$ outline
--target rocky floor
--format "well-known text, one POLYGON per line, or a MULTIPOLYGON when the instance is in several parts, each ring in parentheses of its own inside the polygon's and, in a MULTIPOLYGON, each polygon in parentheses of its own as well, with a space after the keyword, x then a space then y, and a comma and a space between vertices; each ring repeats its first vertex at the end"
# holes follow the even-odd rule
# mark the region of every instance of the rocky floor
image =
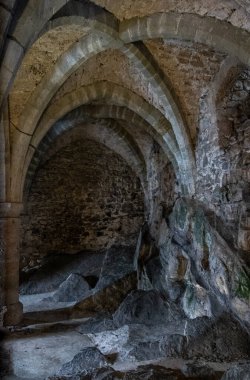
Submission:
MULTIPOLYGON (((77 371, 82 372, 87 369, 96 369, 90 366, 98 367, 111 368, 115 371, 125 372, 134 370, 143 365, 151 366, 156 365, 169 369, 179 370, 184 376, 191 372, 190 368, 211 377, 210 375, 223 374, 233 363, 206 362, 197 360, 185 360, 181 358, 176 358, 145 360, 141 360, 130 354, 131 348, 128 344, 128 326, 115 330, 110 330, 97 333, 83 333, 83 330, 89 329, 91 323, 93 327, 91 331, 96 331, 100 330, 100 322, 98 328, 96 323, 92 320, 84 321, 79 320, 70 322, 76 326, 67 326, 67 322, 59 324, 47 325, 47 329, 51 328, 51 332, 41 332, 46 327, 40 325, 25 328, 8 338, 4 345, 4 349, 11 355, 11 371, 16 378, 40 380, 56 374, 62 377, 63 375, 68 376, 76 375, 77 371), (90 355, 88 359, 82 360, 90 355), (81 352, 83 356, 80 358, 81 352), (58 329, 62 331, 55 331, 58 329)), ((13 375, 3 377, 7 380, 14 379, 13 375)))
MULTIPOLYGON (((17 379, 49 380, 112 379, 211 379, 221 379, 226 371, 238 363, 250 363, 249 339, 235 322, 225 315, 212 323, 203 318, 189 321, 172 305, 161 298, 157 292, 136 290, 131 292, 113 315, 99 315, 95 317, 50 323, 34 324, 13 329, 8 335, 4 343, 4 352, 10 359, 9 374, 2 378, 6 380, 17 379), (154 303, 154 313, 149 313, 152 307, 154 303)), ((242 379, 239 376, 231 379, 242 379)), ((250 376, 250 365, 249 372, 245 376, 250 376)), ((244 380, 250 377, 242 377, 244 380)))
MULTIPOLYGON (((79 337, 74 331, 64 333, 53 333, 31 338, 23 338, 12 339, 6 342, 6 348, 11 350, 13 357, 13 371, 15 375, 2 377, 5 380, 24 379, 42 380, 48 377, 52 379, 76 379, 85 378, 85 371, 91 369, 81 360, 85 370, 80 372, 82 377, 77 377, 75 370, 80 370, 79 363, 76 366, 76 358, 73 366, 72 363, 75 357, 81 353, 86 359, 86 351, 93 355, 91 348, 97 350, 87 335, 79 337)), ((121 374, 130 373, 129 379, 138 379, 142 378, 159 379, 182 379, 186 378, 207 379, 221 379, 226 370, 232 367, 235 363, 230 362, 228 363, 206 362, 202 360, 192 360, 174 359, 174 358, 143 361, 122 361, 111 355, 106 355, 102 362, 98 356, 98 363, 93 360, 87 364, 101 364, 103 367, 102 372, 110 377, 98 377, 94 372, 85 379, 117 379, 123 378, 121 374), (157 377, 145 377, 153 373, 158 366, 162 367, 161 371, 153 375, 157 377), (144 367, 144 376, 138 372, 143 372, 141 367, 144 367), (159 373, 164 376, 159 378, 159 373), (174 370, 172 373, 168 370, 174 370), (174 374, 179 377, 173 377, 174 374), (120 374, 118 378, 118 371, 120 374)), ((241 379, 248 379, 246 376, 241 379)))
MULTIPOLYGON (((45 293, 37 292, 42 288, 40 275, 35 275, 23 285, 21 299, 24 304, 24 319, 19 326, 9 328, 0 357, 3 358, 1 378, 5 380, 116 380, 120 379, 169 380, 193 379, 200 380, 250 380, 250 338, 244 327, 225 309, 218 307, 213 315, 202 314, 192 319, 183 309, 180 302, 165 296, 162 292, 155 289, 138 289, 133 254, 129 251, 127 255, 117 255, 115 250, 111 250, 99 266, 99 271, 93 271, 94 267, 92 260, 92 271, 99 280, 91 287, 85 276, 78 272, 71 272, 72 266, 65 268, 63 277, 58 285, 58 276, 46 276, 46 271, 42 271, 45 293)), ((196 310, 203 304, 191 302, 192 308, 196 310)), ((78 268, 79 261, 73 268, 78 268)))

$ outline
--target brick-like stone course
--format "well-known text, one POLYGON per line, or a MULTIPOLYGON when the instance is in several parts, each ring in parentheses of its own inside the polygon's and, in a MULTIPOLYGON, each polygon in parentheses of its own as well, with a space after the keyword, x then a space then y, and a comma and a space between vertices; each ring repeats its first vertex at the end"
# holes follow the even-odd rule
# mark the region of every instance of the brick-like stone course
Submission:
POLYGON ((244 237, 242 242, 238 235, 242 235, 242 230, 249 230, 248 224, 249 204, 249 185, 250 159, 249 155, 250 139, 250 88, 249 86, 250 70, 244 70, 235 78, 229 77, 230 81, 217 96, 217 100, 214 111, 217 116, 215 124, 213 112, 206 101, 206 97, 200 101, 200 130, 196 154, 198 170, 197 185, 197 190, 198 196, 202 201, 209 200, 206 204, 217 213, 230 229, 232 234, 235 246, 244 250, 249 250, 249 238, 244 237))
POLYGON ((144 204, 143 193, 138 179, 129 167, 119 156, 100 144, 89 140, 81 140, 63 148, 42 165, 38 171, 32 186, 26 207, 26 213, 23 217, 23 237, 21 259, 21 267, 27 266, 31 267, 39 264, 42 257, 50 253, 75 253, 84 249, 99 250, 111 244, 130 245, 135 244, 143 220, 144 210, 144 204))

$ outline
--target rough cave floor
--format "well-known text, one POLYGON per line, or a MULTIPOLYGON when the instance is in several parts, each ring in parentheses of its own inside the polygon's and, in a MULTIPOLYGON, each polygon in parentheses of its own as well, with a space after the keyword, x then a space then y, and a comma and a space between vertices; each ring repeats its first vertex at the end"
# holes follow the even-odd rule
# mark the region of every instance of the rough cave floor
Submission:
MULTIPOLYGON (((36 325, 30 326, 17 333, 15 337, 9 339, 6 343, 6 349, 11 350, 12 354, 12 367, 16 377, 10 376, 6 376, 6 380, 14 378, 27 379, 34 379, 41 380, 53 375, 60 370, 63 364, 70 361, 83 349, 91 347, 96 347, 96 343, 91 338, 92 333, 84 334, 79 332, 79 328, 86 320, 81 320, 73 320, 69 323, 65 322, 57 323, 53 325, 36 325), (46 328, 51 329, 49 333, 43 332, 46 328)), ((133 370, 140 366, 151 365, 158 365, 168 369, 177 369, 187 373, 189 366, 194 366, 194 360, 186 360, 179 358, 170 358, 166 359, 160 358, 152 360, 124 360, 118 357, 114 360, 114 355, 110 355, 106 354, 109 365, 116 370, 123 371, 133 370)), ((222 374, 234 363, 205 362, 196 365, 203 365, 203 373, 205 373, 205 368, 209 376, 203 378, 213 378, 216 372, 219 380, 222 374)), ((117 336, 116 342, 116 350, 120 350, 122 355, 124 336, 117 336)), ((107 333, 107 345, 109 340, 114 342, 114 335, 107 333)), ((104 339, 98 346, 105 345, 104 339)), ((203 374, 201 368, 199 373, 203 374)), ((197 371, 197 367, 193 372, 197 371)))
POLYGON ((64 273, 64 280, 59 284, 57 267, 58 261, 57 257, 26 279, 21 286, 21 300, 24 305, 24 318, 21 325, 10 329, 10 333, 5 342, 4 347, 7 362, 9 356, 11 372, 3 378, 7 380, 28 379, 38 380, 49 379, 53 380, 110 379, 170 379, 174 380, 187 379, 248 379, 249 362, 250 356, 249 348, 250 341, 248 335, 228 313, 221 310, 215 318, 202 317, 191 319, 186 316, 177 303, 163 296, 159 291, 151 289, 137 289, 143 284, 138 278, 138 268, 135 268, 135 249, 126 247, 114 247, 106 251, 106 255, 84 253, 77 255, 61 269, 60 276, 64 273), (225 377, 227 372, 232 367, 237 370, 236 377, 225 377), (44 293, 38 293, 39 289, 43 289, 44 293), (97 278, 97 283, 93 282, 93 278, 97 278), (51 273, 48 266, 53 269, 51 273))

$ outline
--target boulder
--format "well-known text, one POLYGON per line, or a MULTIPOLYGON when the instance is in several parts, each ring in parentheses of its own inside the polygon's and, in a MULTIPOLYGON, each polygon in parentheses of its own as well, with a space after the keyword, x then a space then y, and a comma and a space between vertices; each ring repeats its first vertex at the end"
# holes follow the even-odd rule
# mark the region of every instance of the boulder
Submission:
POLYGON ((77 354, 74 357, 70 362, 63 364, 63 365, 56 375, 59 376, 69 376, 81 374, 83 375, 94 370, 98 368, 106 367, 108 364, 105 358, 97 348, 93 347, 88 347, 83 349, 77 354))
POLYGON ((206 365, 205 361, 198 360, 191 362, 187 362, 183 371, 183 372, 187 377, 189 376, 195 379, 210 380, 220 379, 221 380, 221 373, 216 371, 207 364, 206 365))
MULTIPOLYGON (((212 321, 208 318, 198 318, 190 322, 201 320, 202 324, 196 330, 196 335, 188 337, 188 342, 187 349, 184 356, 187 359, 203 358, 205 360, 217 362, 232 362, 242 360, 250 360, 250 337, 238 322, 233 319, 230 315, 225 313, 221 315, 219 319, 212 321)), ((188 332, 189 334, 189 327, 188 332)))
POLYGON ((117 371, 110 367, 103 368, 95 370, 91 374, 83 375, 85 374, 80 375, 66 376, 51 376, 46 380, 192 380, 218 380, 222 377, 220 373, 201 376, 185 376, 180 370, 176 369, 171 369, 167 368, 157 365, 144 365, 132 370, 117 371))
POLYGON ((57 302, 68 302, 77 301, 82 299, 86 297, 90 289, 91 289, 89 285, 82 276, 78 274, 73 273, 71 274, 70 274, 66 280, 61 283, 59 287, 53 295, 53 296, 48 299, 49 300, 57 302))
POLYGON ((158 292, 153 290, 149 291, 139 290, 135 290, 131 292, 121 304, 118 309, 113 315, 114 321, 118 327, 127 324, 142 324, 149 325, 161 323, 166 323, 169 318, 169 308, 167 303, 166 303, 158 292))
POLYGON ((86 278, 91 277, 99 277, 105 253, 105 251, 95 252, 88 251, 75 254, 62 254, 52 255, 44 258, 41 267, 26 273, 21 273, 20 295, 30 294, 43 293, 54 291, 59 287, 62 282, 66 280, 71 273, 78 274, 86 278))
POLYGON ((206 316, 207 317, 212 317, 211 306, 210 299, 207 291, 202 287, 194 282, 188 285, 186 289, 185 293, 183 297, 183 309, 188 318, 193 319, 200 317, 206 316))
POLYGON ((129 274, 135 271, 134 263, 135 249, 134 247, 121 247, 113 246, 107 250, 102 266, 100 275, 99 280, 96 285, 96 289, 100 290, 114 283, 129 274))

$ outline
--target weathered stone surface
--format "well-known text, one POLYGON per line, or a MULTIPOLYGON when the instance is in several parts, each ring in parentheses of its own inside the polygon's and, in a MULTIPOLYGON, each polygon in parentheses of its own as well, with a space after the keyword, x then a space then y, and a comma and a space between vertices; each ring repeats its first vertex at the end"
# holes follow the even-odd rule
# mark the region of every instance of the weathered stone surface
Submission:
POLYGON ((244 23, 247 30, 250 27, 248 21, 247 12, 249 9, 249 5, 247 1, 239 0, 232 2, 223 2, 219 4, 213 0, 208 3, 204 0, 200 1, 182 1, 180 0, 176 1, 172 0, 167 2, 164 0, 156 1, 150 4, 145 0, 140 0, 135 3, 131 0, 130 0, 125 3, 121 0, 116 1, 115 3, 111 0, 94 0, 96 4, 101 5, 113 13, 120 19, 129 19, 133 17, 141 17, 159 12, 168 12, 175 11, 179 13, 196 13, 202 16, 206 15, 217 18, 220 20, 227 20, 235 25, 243 27, 244 23))
POLYGON ((107 362, 105 358, 100 352, 99 350, 93 347, 89 347, 89 348, 84 349, 73 358, 72 361, 68 362, 69 363, 64 364, 58 373, 58 375, 64 375, 69 376, 79 374, 86 374, 91 371, 95 370, 95 369, 103 367, 107 365, 107 362))
POLYGON ((171 272, 174 277, 174 284, 180 280, 176 273, 182 273, 182 285, 184 285, 185 293, 179 292, 178 297, 182 297, 184 309, 190 318, 194 318, 200 316, 210 316, 215 313, 217 306, 213 310, 212 303, 219 303, 224 307, 230 306, 231 310, 235 312, 235 317, 240 319, 249 327, 249 276, 247 267, 242 261, 238 253, 229 246, 227 232, 222 226, 217 226, 216 221, 206 210, 198 204, 182 200, 178 200, 175 205, 174 210, 170 218, 170 229, 171 233, 166 232, 169 236, 160 247, 160 254, 162 266, 161 273, 162 288, 165 289, 166 294, 171 294, 170 280, 173 280, 171 272), (241 299, 242 305, 237 301, 236 303, 236 298, 241 299), (179 256, 179 262, 175 261, 179 256), (172 252, 176 252, 175 256, 172 252))
POLYGON ((114 326, 112 330, 104 331, 93 333, 87 334, 94 344, 103 354, 107 355, 112 354, 117 354, 119 351, 119 355, 124 359, 128 357, 131 349, 131 345, 129 345, 130 335, 130 328, 127 324, 117 329, 114 326))
POLYGON ((186 376, 190 376, 197 379, 197 378, 206 379, 220 379, 221 375, 218 373, 203 361, 202 361, 198 359, 197 361, 191 362, 186 363, 186 367, 183 371, 183 372, 186 376))
POLYGON ((66 51, 72 44, 85 35, 89 28, 84 28, 83 25, 66 25, 63 29, 59 27, 51 30, 46 33, 37 40, 33 46, 33 49, 26 54, 23 65, 17 76, 11 98, 11 108, 15 109, 15 112, 13 112, 12 119, 14 123, 17 123, 18 117, 23 110, 26 102, 33 91, 48 71, 50 71, 58 57, 66 51), (25 80, 28 76, 29 81, 25 80))
POLYGON ((118 247, 114 246, 107 250, 102 267, 99 280, 95 287, 86 299, 76 305, 72 314, 87 310, 105 313, 113 313, 124 299, 132 290, 136 288, 136 274, 134 264, 134 247, 118 247))
POLYGON ((187 116, 187 120, 191 133, 192 138, 196 139, 197 130, 195 129, 195 125, 197 125, 199 116, 199 100, 202 95, 203 90, 212 80, 218 69, 218 65, 222 62, 224 58, 223 54, 216 53, 202 45, 198 44, 187 44, 179 42, 175 44, 166 39, 154 39, 146 42, 146 45, 157 61, 167 78, 171 78, 171 81, 174 85, 177 97, 182 104, 182 108, 187 116), (189 102, 189 94, 192 93, 193 98, 193 102, 189 102), (190 67, 192 67, 192 71, 190 71, 190 67))
POLYGON ((105 287, 93 289, 89 297, 80 302, 76 303, 72 310, 71 317, 76 317, 88 315, 92 315, 97 312, 100 313, 112 313, 118 308, 120 304, 129 293, 136 288, 136 272, 132 272, 129 274, 125 275, 121 278, 113 282, 105 287))
POLYGON ((65 281, 61 283, 59 287, 53 295, 50 300, 52 301, 59 302, 68 302, 77 301, 82 299, 86 297, 90 289, 91 289, 89 285, 84 279, 83 277, 78 274, 70 274, 68 278, 65 281))
MULTIPOLYGON (((231 244, 237 249, 249 251, 249 240, 247 222, 248 215, 249 173, 249 93, 248 85, 249 71, 235 67, 231 67, 222 83, 219 75, 214 83, 220 83, 216 97, 213 101, 215 104, 217 117, 215 121, 213 117, 215 111, 211 104, 212 92, 207 92, 202 99, 201 104, 200 130, 198 144, 196 149, 197 165, 197 194, 199 199, 217 214, 220 218, 219 224, 222 223, 227 226, 230 231, 231 244)), ((247 260, 247 254, 244 258, 247 260)))
POLYGON ((83 139, 65 147, 51 157, 38 171, 30 192, 27 213, 23 217, 23 235, 21 261, 21 267, 31 268, 38 265, 43 257, 49 254, 74 254, 83 250, 90 250, 95 251, 104 249, 114 244, 129 246, 135 245, 140 226, 143 220, 143 197, 140 183, 128 165, 116 154, 104 146, 91 140, 83 139))
POLYGON ((78 274, 88 279, 88 277, 94 277, 98 278, 100 273, 105 251, 95 253, 91 252, 84 252, 73 255, 67 255, 63 254, 57 255, 51 255, 43 260, 41 267, 26 273, 22 273, 20 292, 22 294, 30 294, 48 292, 56 290, 62 282, 66 280, 71 273, 78 274))
POLYGON ((141 290, 137 291, 136 290, 131 292, 118 309, 114 314, 114 322, 118 325, 122 325, 130 323, 141 323, 147 325, 159 323, 163 323, 167 321, 169 316, 169 309, 168 305, 164 301, 158 292, 154 291, 145 291, 141 290))
POLYGON ((110 285, 116 281, 130 273, 134 272, 136 268, 134 263, 135 251, 135 247, 124 247, 114 246, 109 248, 106 252, 103 262, 100 274, 99 280, 96 285, 96 289, 102 289, 107 286, 110 285))
POLYGON ((210 298, 209 300, 208 292, 203 288, 197 284, 192 283, 187 286, 187 287, 183 297, 183 309, 186 315, 191 319, 193 319, 204 316, 210 317, 212 316, 210 298))
MULTIPOLYGON (((89 369, 88 377, 138 379, 183 378, 180 372, 150 367, 121 372, 105 367, 96 372, 96 368, 108 363, 102 355, 110 356, 120 364, 163 358, 192 360, 184 375, 203 379, 217 376, 205 362, 227 363, 249 360, 250 306, 250 75, 250 8, 248 0, 209 1, 205 0, 144 0, 40 1, 38 5, 33 1, 0 0, 0 49, 3 53, 0 62, 0 121, 0 202, 24 203, 21 261, 19 266, 19 222, 8 217, 2 226, 4 231, 0 245, 0 327, 7 310, 5 323, 13 324, 20 321, 23 309, 18 301, 19 271, 21 266, 21 294, 30 294, 33 301, 37 292, 56 291, 50 305, 42 310, 35 306, 24 317, 23 324, 95 317, 82 324, 74 333, 84 340, 84 334, 97 346, 95 351, 82 352, 62 369, 77 380, 89 369), (145 219, 147 228, 142 231, 135 251, 136 238, 145 219), (74 302, 61 305, 64 300, 74 302)), ((230 369, 225 376, 246 377, 248 364, 230 369)), ((43 326, 36 331, 53 331, 53 326, 43 326)), ((58 324, 53 332, 60 333, 58 324)), ((13 352, 13 370, 16 358, 13 352)))
MULTIPOLYGON (((192 359, 196 358, 198 359, 202 357, 204 360, 208 359, 209 361, 222 362, 226 361, 231 362, 241 360, 249 360, 250 354, 249 350, 250 342, 250 337, 239 323, 232 319, 231 315, 223 314, 217 319, 209 323, 209 319, 205 317, 196 331, 196 335, 188 338, 188 345, 183 356, 192 359)), ((187 330, 187 335, 189 335, 189 323, 188 321, 187 330)))
POLYGON ((249 338, 239 324, 235 323, 229 316, 224 315, 217 321, 212 322, 207 318, 199 318, 196 320, 181 320, 172 310, 172 321, 164 323, 147 325, 145 324, 133 324, 123 325, 117 329, 115 326, 110 323, 105 331, 103 328, 93 331, 91 326, 87 335, 98 349, 105 355, 116 355, 120 361, 130 361, 135 362, 149 360, 155 360, 161 358, 183 358, 196 361, 191 363, 187 368, 185 373, 189 375, 212 375, 213 371, 210 367, 206 367, 205 362, 230 362, 249 359, 249 346, 250 342, 249 338), (198 361, 203 358, 203 362, 198 361))
POLYGON ((114 328, 111 330, 87 334, 93 343, 103 354, 108 355, 116 354, 119 361, 132 362, 142 361, 170 357, 179 358, 185 353, 187 345, 186 344, 187 338, 182 335, 183 331, 179 335, 178 333, 179 327, 177 322, 176 331, 177 329, 177 334, 164 324, 147 326, 142 324, 134 324, 124 325, 118 328, 114 328))
POLYGON ((221 373, 212 371, 212 373, 207 371, 205 375, 204 372, 197 376, 186 376, 179 370, 174 369, 170 369, 156 365, 147 365, 143 366, 139 366, 136 370, 119 371, 115 371, 112 367, 107 368, 103 368, 95 371, 88 375, 79 375, 67 377, 65 376, 60 377, 56 376, 49 377, 48 380, 112 380, 116 380, 120 379, 127 380, 182 380, 186 379, 189 380, 193 379, 200 380, 219 380, 221 377, 221 373))
POLYGON ((250 363, 240 363, 238 364, 237 364, 232 367, 223 375, 222 380, 236 380, 240 379, 245 380, 249 380, 250 378, 250 363))
POLYGON ((82 334, 88 334, 92 333, 92 334, 115 329, 116 327, 112 319, 110 318, 106 318, 104 314, 104 316, 93 318, 91 318, 83 324, 80 325, 76 330, 82 334))

